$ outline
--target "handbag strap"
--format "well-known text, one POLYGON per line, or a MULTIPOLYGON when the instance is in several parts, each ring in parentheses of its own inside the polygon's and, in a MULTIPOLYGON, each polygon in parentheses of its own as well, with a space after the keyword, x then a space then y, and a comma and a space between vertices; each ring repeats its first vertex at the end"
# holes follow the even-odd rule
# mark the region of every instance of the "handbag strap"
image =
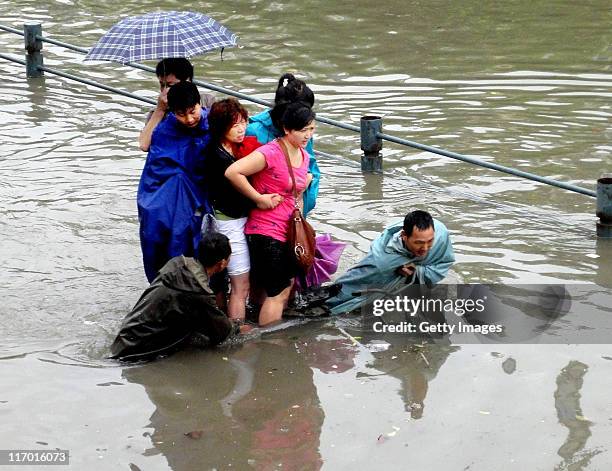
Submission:
POLYGON ((294 173, 291 163, 287 147, 280 137, 277 141, 285 157, 288 168, 289 173, 292 181, 292 187, 294 198, 294 206, 299 209, 298 202, 298 198, 294 173))

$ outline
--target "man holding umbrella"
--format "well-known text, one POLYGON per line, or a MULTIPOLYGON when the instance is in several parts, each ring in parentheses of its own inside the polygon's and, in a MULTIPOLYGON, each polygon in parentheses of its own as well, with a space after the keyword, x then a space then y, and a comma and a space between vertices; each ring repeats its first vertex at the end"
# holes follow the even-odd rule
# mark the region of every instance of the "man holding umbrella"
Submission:
MULTIPOLYGON (((172 58, 164 58, 156 65, 156 75, 159 83, 160 91, 156 108, 148 113, 144 127, 139 136, 139 146, 142 151, 147 152, 150 147, 152 133, 156 126, 166 117, 168 110, 167 94, 171 86, 182 81, 193 81, 194 70, 193 66, 188 59, 181 57, 172 58)), ((201 93, 202 101, 202 106, 209 109, 216 99, 213 95, 208 93, 201 93)))

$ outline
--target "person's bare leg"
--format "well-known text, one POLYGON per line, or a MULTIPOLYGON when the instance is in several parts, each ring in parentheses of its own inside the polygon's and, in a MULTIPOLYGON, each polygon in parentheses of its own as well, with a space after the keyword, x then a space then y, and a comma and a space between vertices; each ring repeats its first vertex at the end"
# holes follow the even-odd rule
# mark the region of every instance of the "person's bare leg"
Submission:
POLYGON ((230 276, 231 290, 228 307, 228 316, 232 319, 245 320, 245 310, 246 302, 249 292, 249 272, 238 275, 230 276))
POLYGON ((267 297, 262 305, 259 316, 259 325, 263 326, 280 321, 282 317, 282 313, 287 304, 292 286, 290 285, 279 294, 273 297, 267 297))

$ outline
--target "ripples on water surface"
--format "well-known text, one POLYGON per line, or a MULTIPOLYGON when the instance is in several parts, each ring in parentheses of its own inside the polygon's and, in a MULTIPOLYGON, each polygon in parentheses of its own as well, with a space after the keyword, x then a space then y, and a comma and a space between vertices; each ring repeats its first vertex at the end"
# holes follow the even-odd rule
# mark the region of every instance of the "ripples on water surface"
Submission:
MULTIPOLYGON (((198 469, 195 464, 265 468, 279 462, 301 469, 375 463, 394 469, 409 456, 417 469, 437 469, 449 462, 479 469, 581 469, 605 469, 609 463, 610 407, 601 392, 609 389, 611 351, 608 346, 467 346, 425 351, 429 366, 416 351, 380 351, 348 341, 334 323, 297 327, 221 352, 189 352, 155 364, 119 369, 103 359, 118 324, 145 285, 139 250, 135 195, 145 156, 135 142, 148 106, 49 75, 42 81, 25 81, 23 67, 2 60, 0 66, 0 259, 2 263, 1 357, 9 382, 0 393, 0 412, 14 428, 24 420, 17 411, 31 409, 31 423, 20 432, 19 448, 40 447, 31 438, 74 449, 75 463, 118 470, 110 461, 139 463, 147 469, 198 469), (183 433, 203 427, 203 423, 217 424, 201 441, 185 443, 183 433), (537 450, 512 430, 526 428, 543 441, 537 450), (90 401, 85 419, 69 405, 90 401), (130 410, 114 409, 118 403, 134 404, 130 410), (303 443, 293 456, 282 451, 303 443), (277 443, 274 454, 265 445, 270 439, 277 443)), ((565 1, 520 3, 317 2, 284 4, 275 2, 74 2, 67 0, 37 6, 23 0, 0 5, 0 23, 20 28, 25 20, 41 20, 46 35, 87 48, 122 15, 138 14, 157 8, 205 11, 239 34, 242 47, 196 59, 196 77, 270 100, 277 76, 288 70, 299 72, 316 91, 318 114, 354 124, 365 114, 382 114, 387 133, 591 188, 602 171, 610 171, 612 82, 609 3, 598 1, 583 5, 565 1)), ((594 199, 385 142, 385 176, 365 175, 344 160, 319 159, 324 178, 314 222, 317 228, 349 243, 341 269, 360 258, 385 224, 414 206, 427 207, 451 228, 457 257, 456 276, 468 282, 612 284, 610 244, 595 241, 594 199)), ((45 65, 155 98, 155 79, 143 72, 107 64, 83 64, 81 54, 45 43, 45 65)), ((317 129, 317 149, 359 162, 359 136, 320 124, 317 129)), ((0 52, 21 56, 23 45, 20 37, 0 31, 0 52)))

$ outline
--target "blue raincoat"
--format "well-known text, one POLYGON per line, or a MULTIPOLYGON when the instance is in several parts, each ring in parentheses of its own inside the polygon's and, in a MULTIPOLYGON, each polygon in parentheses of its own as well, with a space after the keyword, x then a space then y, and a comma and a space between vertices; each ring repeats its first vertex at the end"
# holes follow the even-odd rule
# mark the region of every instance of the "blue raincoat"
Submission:
POLYGON ((328 300, 332 314, 346 313, 362 306, 370 300, 372 294, 365 294, 361 296, 352 296, 353 292, 365 290, 371 288, 394 290, 406 282, 406 277, 396 274, 396 269, 408 263, 414 263, 416 267, 415 273, 420 283, 431 285, 436 284, 444 278, 455 260, 452 246, 448 230, 442 222, 434 219, 434 243, 425 258, 414 257, 404 246, 400 236, 403 225, 403 221, 388 226, 378 238, 374 240, 368 255, 335 281, 342 284, 341 292, 335 297, 328 300))
MULTIPOLYGON (((246 136, 255 136, 262 145, 284 135, 278 131, 272 121, 270 114, 270 109, 249 118, 249 123, 246 130, 246 136)), ((309 172, 314 176, 312 181, 304 193, 304 215, 311 211, 315 206, 319 190, 319 183, 321 174, 314 155, 313 140, 311 137, 305 149, 310 155, 309 172)))
POLYGON ((204 186, 203 162, 204 150, 209 140, 208 123, 207 118, 208 110, 203 108, 200 123, 194 128, 189 128, 181 124, 171 112, 154 130, 151 145, 139 184, 137 199, 140 228, 140 236, 145 272, 148 280, 152 281, 168 260, 179 255, 194 256, 200 237, 200 229, 203 213, 212 212, 204 186))

